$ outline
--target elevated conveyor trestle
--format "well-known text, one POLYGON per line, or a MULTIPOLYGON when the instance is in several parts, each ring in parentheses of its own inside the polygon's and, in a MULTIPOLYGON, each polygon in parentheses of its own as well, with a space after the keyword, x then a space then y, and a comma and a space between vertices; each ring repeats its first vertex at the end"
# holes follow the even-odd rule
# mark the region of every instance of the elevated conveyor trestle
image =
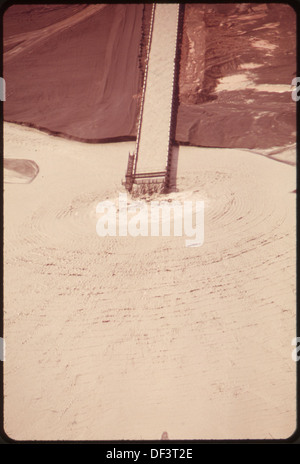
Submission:
POLYGON ((164 184, 167 188, 170 187, 172 151, 175 136, 178 94, 178 82, 180 55, 181 33, 183 18, 183 6, 179 4, 153 4, 152 9, 150 28, 140 110, 137 134, 136 148, 134 153, 129 155, 125 185, 128 190, 132 189, 134 183, 147 183, 151 182, 164 184))

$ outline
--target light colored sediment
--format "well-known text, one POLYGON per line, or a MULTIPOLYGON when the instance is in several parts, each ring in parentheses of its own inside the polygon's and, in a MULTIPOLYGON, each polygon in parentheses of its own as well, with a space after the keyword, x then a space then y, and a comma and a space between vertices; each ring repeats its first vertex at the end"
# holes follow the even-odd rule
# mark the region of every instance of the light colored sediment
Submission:
POLYGON ((105 198, 117 198, 126 167, 128 150, 135 148, 133 143, 90 145, 55 138, 31 129, 5 125, 5 157, 35 160, 41 171, 31 184, 5 184, 4 209, 4 334, 6 342, 6 359, 4 365, 4 416, 6 433, 14 439, 159 439, 165 431, 170 439, 284 438, 292 434, 296 423, 296 365, 291 356, 296 328, 295 311, 295 193, 295 167, 240 150, 181 147, 179 152, 178 190, 170 196, 179 200, 205 200, 205 241, 201 248, 186 248, 183 237, 99 237, 96 233, 96 204, 105 198))
POLYGON ((291 84, 258 84, 253 81, 249 77, 247 73, 240 73, 238 74, 231 75, 221 79, 216 89, 217 92, 225 91, 229 91, 250 89, 258 91, 276 93, 276 92, 281 93, 291 93, 291 84))
POLYGON ((39 169, 37 165, 34 161, 25 159, 4 159, 4 178, 6 183, 30 183, 38 175, 39 169))

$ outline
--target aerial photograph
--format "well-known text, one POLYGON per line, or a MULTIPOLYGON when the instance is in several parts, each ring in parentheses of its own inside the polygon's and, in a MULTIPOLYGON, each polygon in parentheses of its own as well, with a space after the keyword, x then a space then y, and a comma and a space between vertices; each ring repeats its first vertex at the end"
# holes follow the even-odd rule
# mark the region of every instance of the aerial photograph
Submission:
POLYGON ((3 32, 3 290, 3 428, 7 438, 17 441, 125 441, 289 440, 297 429, 297 363, 300 359, 297 334, 296 301, 296 104, 297 100, 296 11, 288 3, 62 3, 49 3, 14 4, 2 10, 3 32))

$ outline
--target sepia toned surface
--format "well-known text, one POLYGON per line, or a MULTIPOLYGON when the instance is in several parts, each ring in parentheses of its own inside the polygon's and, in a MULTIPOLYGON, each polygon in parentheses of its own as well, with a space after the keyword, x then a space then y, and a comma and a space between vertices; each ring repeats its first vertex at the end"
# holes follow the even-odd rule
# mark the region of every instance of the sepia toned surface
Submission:
MULTIPOLYGON (((134 150, 146 41, 140 32, 149 30, 149 5, 126 5, 67 5, 15 6, 7 12, 4 29, 5 45, 4 69, 7 81, 6 120, 42 128, 54 135, 6 122, 4 134, 4 333, 6 347, 4 370, 4 429, 11 438, 23 440, 156 440, 165 435, 171 439, 241 439, 288 438, 296 428, 296 364, 292 358, 292 340, 296 335, 296 195, 295 105, 287 88, 294 64, 294 26, 295 15, 287 5, 191 5, 186 6, 182 45, 177 141, 214 147, 176 146, 177 190, 169 194, 139 195, 144 200, 204 201, 204 244, 199 247, 185 247, 185 237, 97 236, 97 203, 107 200, 116 202, 121 191, 129 153, 134 150), (116 140, 120 143, 83 143, 66 138, 97 142, 116 140), (29 69, 21 85, 21 69, 29 69)), ((163 104, 165 95, 163 84, 153 96, 163 104)), ((154 135, 158 144, 166 138, 164 129, 154 135)), ((163 78, 159 64, 155 62, 156 73, 163 78)))
MULTIPOLYGON (((84 141, 95 142, 136 136, 140 97, 152 4, 102 5, 13 5, 4 14, 4 76, 9 84, 7 101, 3 108, 6 121, 23 123, 64 136, 84 141)), ((290 96, 291 81, 296 75, 296 13, 288 4, 185 4, 179 86, 179 106, 176 135, 177 142, 199 146, 264 149, 271 145, 282 148, 295 143, 296 123, 295 105, 290 96)))
POLYGON ((89 145, 63 140, 13 125, 5 125, 5 152, 7 157, 35 159, 41 170, 31 184, 5 184, 5 222, 4 323, 6 344, 4 417, 6 434, 17 439, 159 439, 166 430, 170 439, 239 438, 284 438, 292 434, 295 428, 296 363, 292 359, 292 339, 295 335, 295 196, 295 167, 244 151, 180 147, 178 171, 178 192, 170 195, 178 200, 205 200, 205 239, 202 248, 186 248, 183 237, 99 237, 96 233, 96 205, 107 198, 116 199, 121 190, 120 181, 126 168, 128 150, 134 149, 134 143, 89 145))

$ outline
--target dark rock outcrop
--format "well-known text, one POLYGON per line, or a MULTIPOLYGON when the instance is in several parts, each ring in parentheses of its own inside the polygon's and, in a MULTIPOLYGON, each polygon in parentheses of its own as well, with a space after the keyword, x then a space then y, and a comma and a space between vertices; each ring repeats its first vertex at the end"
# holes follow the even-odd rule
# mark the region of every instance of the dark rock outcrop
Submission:
MULTIPOLYGON (((4 75, 7 86, 7 100, 4 105, 5 120, 33 126, 54 134, 89 142, 135 139, 136 131, 151 5, 134 4, 110 5, 13 5, 4 14, 4 75)), ((292 100, 289 87, 296 72, 296 14, 288 4, 186 4, 181 55, 179 89, 179 105, 176 134, 177 142, 199 146, 262 149, 275 146, 286 146, 295 142, 296 128, 295 104, 292 100)))

